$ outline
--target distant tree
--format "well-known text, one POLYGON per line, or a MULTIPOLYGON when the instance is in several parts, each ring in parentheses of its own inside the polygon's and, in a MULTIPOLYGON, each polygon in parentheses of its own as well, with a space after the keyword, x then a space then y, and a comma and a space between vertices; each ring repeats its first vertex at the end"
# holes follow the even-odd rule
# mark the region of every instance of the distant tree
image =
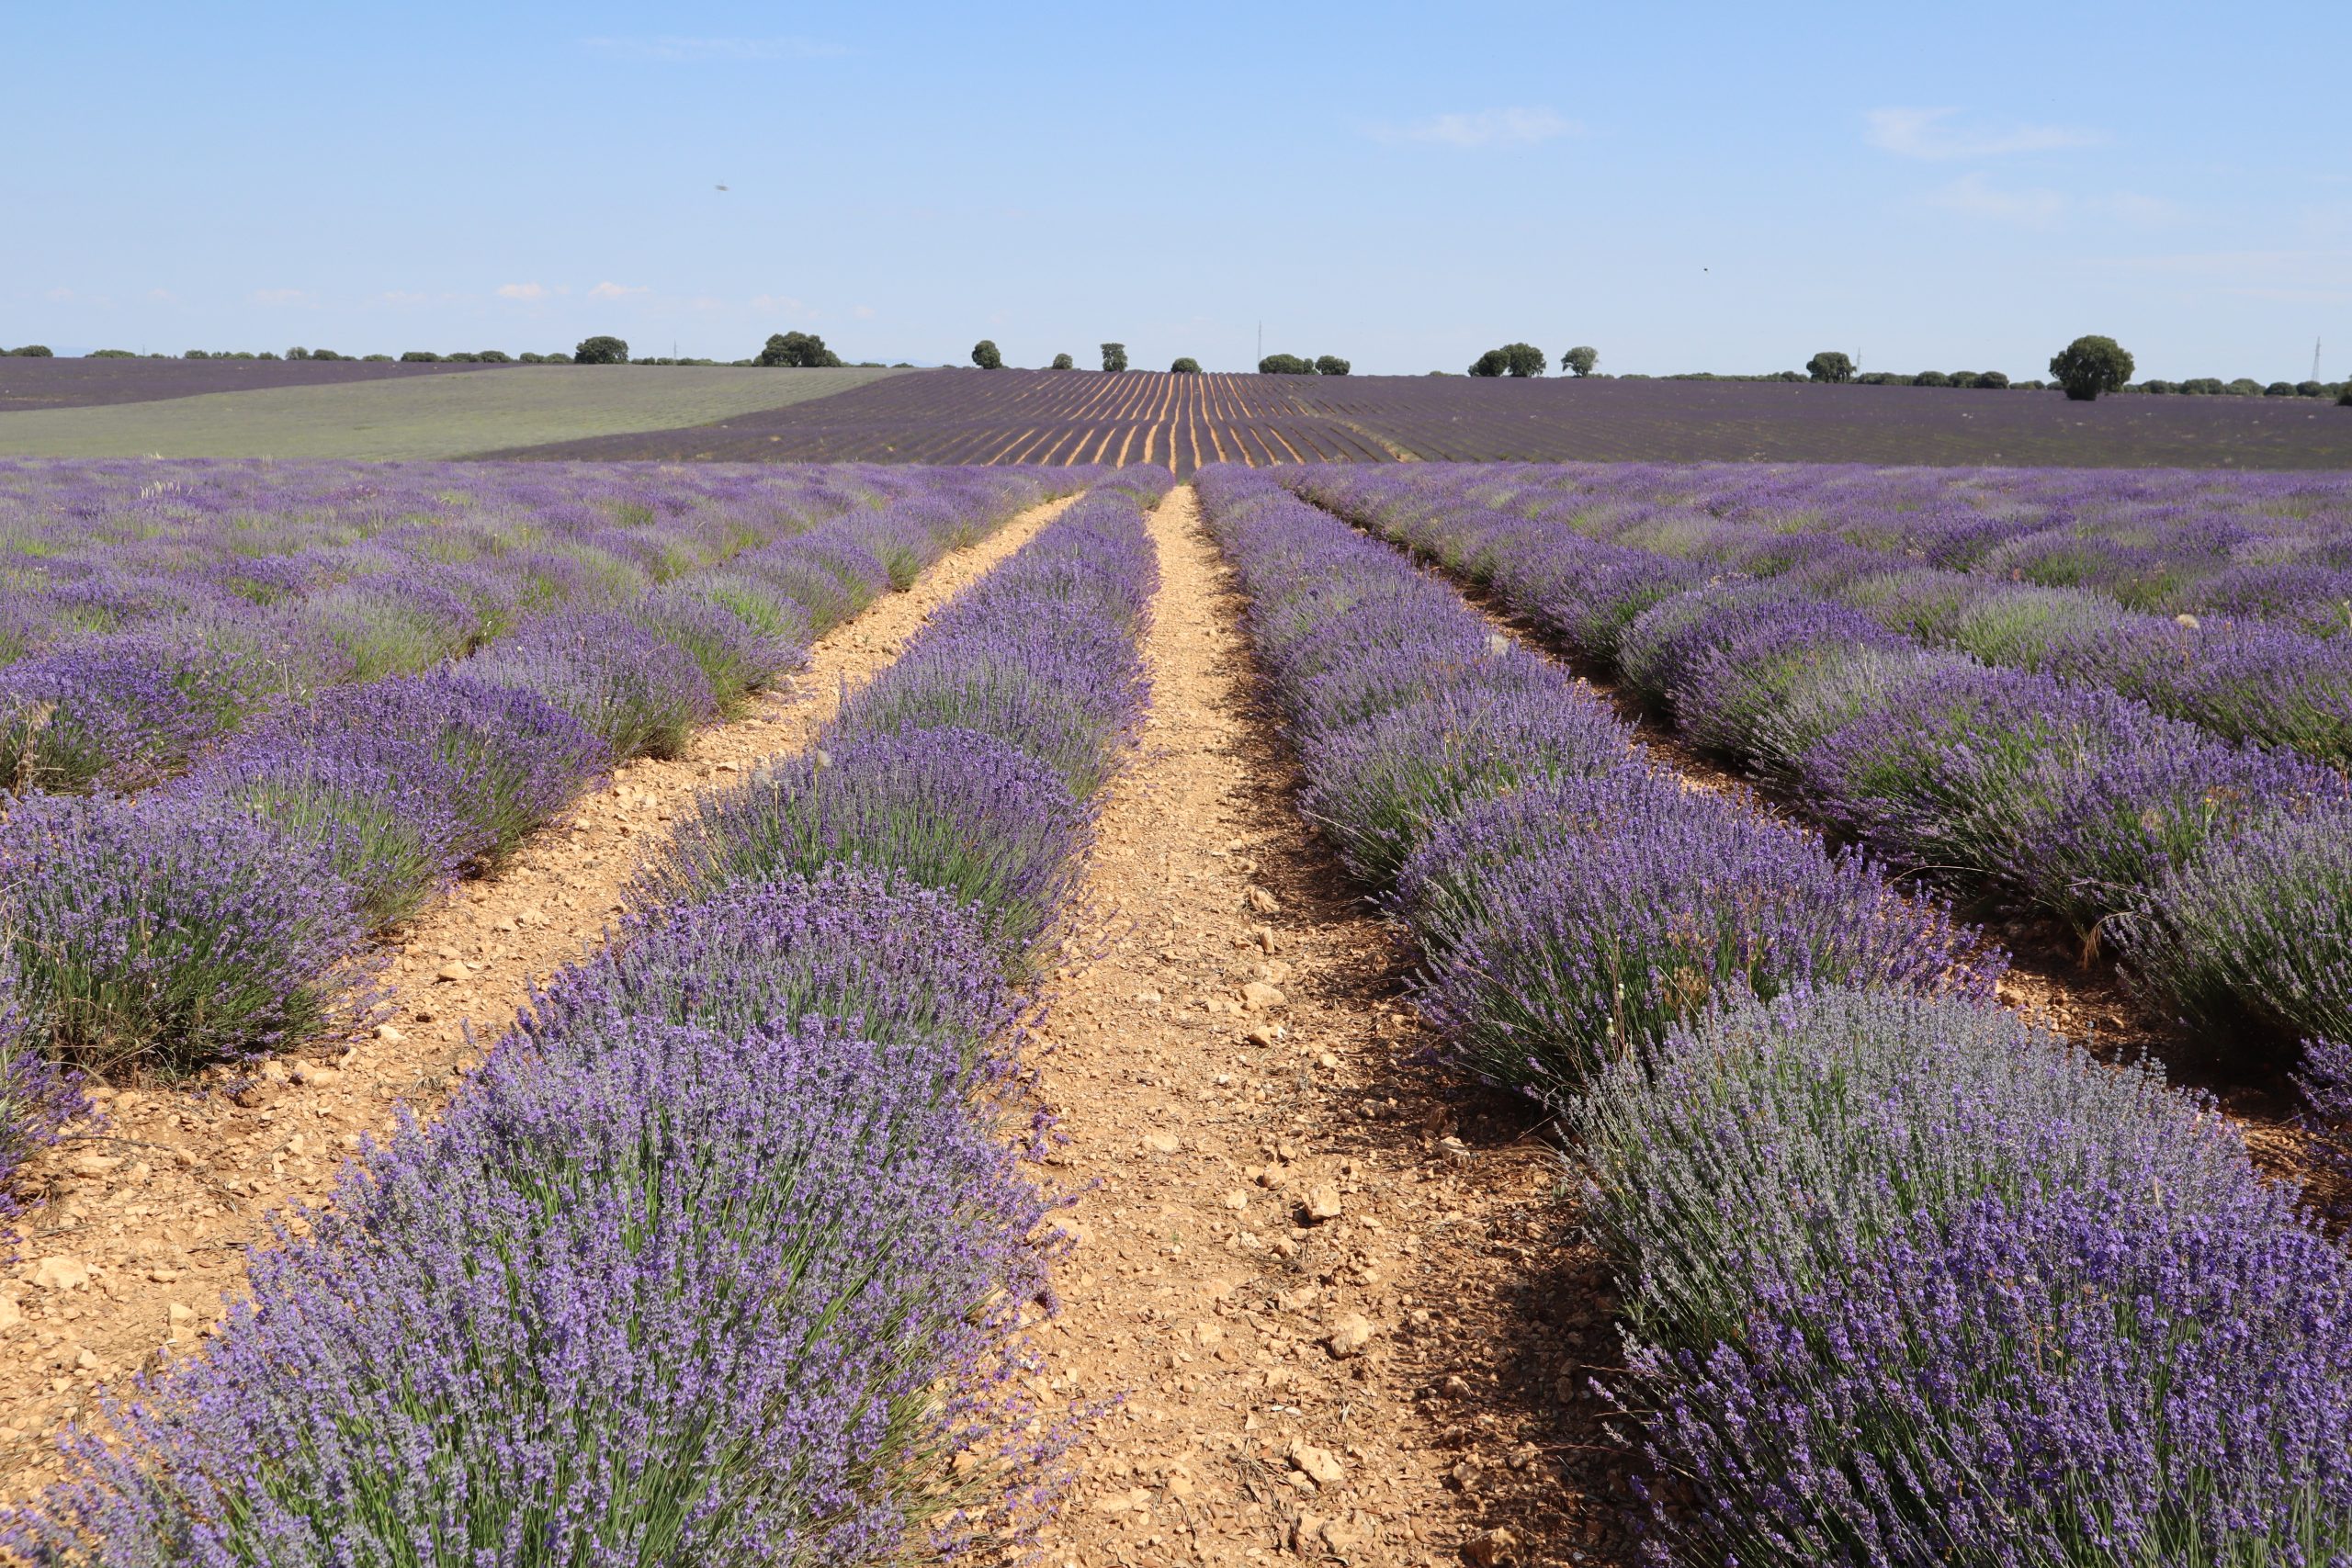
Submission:
POLYGON ((1122 372, 1127 369, 1128 362, 1125 344, 1117 343, 1104 343, 1100 345, 1102 370, 1107 373, 1122 372))
POLYGON ((1587 345, 1577 345, 1566 352, 1562 357, 1561 367, 1580 378, 1590 376, 1598 363, 1599 356, 1597 349, 1587 345))
POLYGON ((2295 389, 2297 396, 2314 399, 2324 398, 2328 389, 2324 384, 2314 380, 2306 380, 2296 384, 2295 389))
POLYGON ((377 353, 361 355, 361 362, 375 363, 392 363, 392 356, 387 354, 377 353))
POLYGON ((184 352, 182 358, 189 360, 203 360, 211 357, 208 352, 200 349, 192 349, 184 352))
POLYGON ((22 345, 8 351, 10 355, 23 357, 53 357, 52 350, 47 345, 34 344, 22 345))
POLYGON ((525 351, 518 355, 518 363, 527 365, 544 364, 545 356, 536 352, 525 351))
POLYGON ((1521 378, 1542 377, 1549 366, 1548 356, 1541 350, 1525 342, 1515 342, 1505 345, 1498 351, 1503 358, 1504 375, 1521 378))
POLYGON ((2298 395, 2294 384, 2282 381, 2272 382, 2264 389, 2264 396, 2268 397, 2292 397, 2298 395))
POLYGON ((498 364, 512 363, 510 355, 504 351, 494 349, 477 352, 475 357, 479 362, 498 364))
POLYGON ((1479 355, 1468 367, 1467 374, 1474 377, 1487 378, 1498 378, 1503 375, 1507 367, 1507 362, 1500 349, 1491 349, 1479 355))
POLYGON ((85 356, 90 358, 128 358, 140 356, 131 351, 116 348, 107 348, 95 351, 85 356))
POLYGON ((2110 336, 2088 334, 2079 337, 2050 360, 2049 369, 2072 400, 2093 401, 2101 392, 2114 392, 2131 379, 2134 367, 2132 355, 2110 336))
POLYGON ((756 364, 763 367, 815 368, 842 367, 842 362, 839 355, 828 348, 820 336, 796 331, 770 335, 756 359, 756 364))
POLYGON ((1197 374, 1201 372, 1201 367, 1195 358, 1189 356, 1180 356, 1171 363, 1170 373, 1197 374))
POLYGON ((1919 387, 1948 387, 1951 384, 1951 378, 1942 372, 1930 370, 1916 374, 1911 379, 1911 384, 1919 387))
POLYGON ((480 355, 472 352, 461 351, 440 355, 443 362, 458 363, 477 363, 480 355))
POLYGON ((311 358, 315 361, 342 361, 350 358, 332 349, 315 348, 310 351, 311 358))
POLYGON ((2178 392, 2187 395, 2225 395, 2227 391, 2225 384, 2216 378, 2195 378, 2180 382, 2177 386, 2178 392))
POLYGON ((1324 355, 1317 357, 1313 367, 1316 373, 1322 376, 1345 377, 1351 373, 1351 366, 1348 360, 1330 355, 1324 355))
POLYGON ((584 339, 576 345, 572 357, 575 364, 625 364, 629 356, 628 346, 625 340, 610 334, 596 334, 584 339))
POLYGON ((1976 372, 1969 370, 1961 370, 1949 373, 1948 378, 1949 384, 1955 388, 1966 389, 1974 386, 1976 372))
POLYGON ((258 355, 252 356, 258 359, 274 361, 278 360, 279 356, 275 351, 261 351, 258 355))
POLYGON ((1852 381, 1856 367, 1850 356, 1842 351, 1822 351, 1812 356, 1804 367, 1809 378, 1817 383, 1844 384, 1852 381))
POLYGON ((2009 385, 2009 379, 2005 373, 1997 371, 1986 371, 1974 375, 1969 383, 1971 387, 1979 389, 2007 389, 2009 385))
POLYGON ((984 369, 993 370, 1004 367, 1001 355, 993 341, 984 339, 976 344, 971 351, 971 359, 976 366, 984 369))
POLYGON ((1050 361, 1050 368, 1059 370, 1073 369, 1075 365, 1074 357, 1067 353, 1057 353, 1050 361))
POLYGON ((399 356, 401 363, 435 363, 440 361, 442 356, 436 353, 430 351, 405 351, 399 356))
POLYGON ((1258 364, 1258 370, 1260 374, 1305 376, 1317 374, 1317 365, 1302 356, 1280 353, 1264 356, 1258 364))
POLYGON ((2263 385, 2250 378, 2236 378, 2227 383, 2224 389, 2229 395, 2245 396, 2261 396, 2264 390, 2263 385))
POLYGON ((2166 380, 2152 378, 2141 384, 2141 391, 2152 395, 2171 395, 2178 390, 2177 384, 2166 380))
POLYGON ((311 356, 311 352, 307 347, 295 346, 285 351, 284 358, 288 361, 309 361, 311 356))
POLYGON ((2352 407, 2352 380, 2348 380, 2338 391, 2335 400, 2337 406, 2352 407))

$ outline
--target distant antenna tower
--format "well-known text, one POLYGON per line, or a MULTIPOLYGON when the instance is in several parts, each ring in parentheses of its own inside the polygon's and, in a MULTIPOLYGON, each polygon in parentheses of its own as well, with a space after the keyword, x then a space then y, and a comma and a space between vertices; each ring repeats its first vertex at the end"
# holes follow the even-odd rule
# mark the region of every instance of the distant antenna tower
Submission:
POLYGON ((2321 359, 2322 339, 2315 336, 2312 364, 2310 379, 2315 382, 2321 379, 2321 359))

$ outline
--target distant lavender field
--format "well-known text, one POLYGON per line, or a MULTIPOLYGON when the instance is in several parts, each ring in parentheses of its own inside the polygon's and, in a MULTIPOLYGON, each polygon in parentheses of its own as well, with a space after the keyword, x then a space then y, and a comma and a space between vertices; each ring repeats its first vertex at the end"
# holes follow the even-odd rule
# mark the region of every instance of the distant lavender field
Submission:
POLYGON ((464 362, 417 364, 345 360, 320 361, 52 358, 0 356, 0 412, 41 409, 111 405, 274 388, 308 387, 500 368, 496 366, 464 362))
POLYGON ((531 457, 1024 464, 1167 463, 1182 475, 1219 460, 1256 466, 1362 461, 1851 462, 1876 464, 2290 468, 2352 468, 2352 411, 2302 398, 2120 396, 2077 404, 2052 391, 1613 379, 1488 379, 1456 377, 1317 377, 1129 372, 942 370, 903 375, 818 401, 738 415, 710 424, 577 440, 498 454, 531 457))

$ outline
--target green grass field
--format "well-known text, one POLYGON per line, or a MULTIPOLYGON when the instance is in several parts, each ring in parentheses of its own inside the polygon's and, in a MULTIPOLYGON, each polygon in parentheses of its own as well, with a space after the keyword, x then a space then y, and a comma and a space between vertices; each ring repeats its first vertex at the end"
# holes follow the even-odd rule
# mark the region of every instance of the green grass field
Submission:
POLYGON ((878 369, 797 369, 630 366, 533 366, 469 374, 216 393, 155 401, 0 413, 0 457, 107 457, 144 456, 244 457, 451 458, 503 448, 623 433, 688 426, 847 390, 892 373, 878 369))

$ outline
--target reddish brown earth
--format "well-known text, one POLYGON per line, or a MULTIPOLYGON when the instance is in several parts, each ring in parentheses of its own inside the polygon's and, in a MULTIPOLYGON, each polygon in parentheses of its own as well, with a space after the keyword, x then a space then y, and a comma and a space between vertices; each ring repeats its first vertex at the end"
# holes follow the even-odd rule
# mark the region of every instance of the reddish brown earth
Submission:
POLYGON ((629 761, 567 821, 540 833, 496 879, 466 885, 418 920, 388 953, 385 980, 393 994, 389 1026, 344 1054, 288 1060, 242 1088, 224 1076, 194 1087, 125 1082, 95 1090, 106 1120, 79 1127, 27 1168, 25 1190, 44 1196, 19 1224, 15 1261, 0 1282, 0 1500, 20 1500, 55 1474, 52 1437, 66 1421, 95 1413, 99 1389, 200 1338, 243 1286, 246 1248, 269 1239, 271 1212, 323 1197, 341 1161, 364 1134, 384 1134, 404 1109, 428 1118, 447 1100, 456 1077, 511 1022, 532 984, 601 943, 644 846, 704 788, 723 784, 770 754, 797 750, 833 712, 841 694, 885 666, 933 611, 1018 547, 1069 502, 1035 507, 978 546, 943 559, 908 592, 888 596, 815 645, 808 671, 789 690, 767 694, 744 718, 700 732, 681 760, 629 761))

